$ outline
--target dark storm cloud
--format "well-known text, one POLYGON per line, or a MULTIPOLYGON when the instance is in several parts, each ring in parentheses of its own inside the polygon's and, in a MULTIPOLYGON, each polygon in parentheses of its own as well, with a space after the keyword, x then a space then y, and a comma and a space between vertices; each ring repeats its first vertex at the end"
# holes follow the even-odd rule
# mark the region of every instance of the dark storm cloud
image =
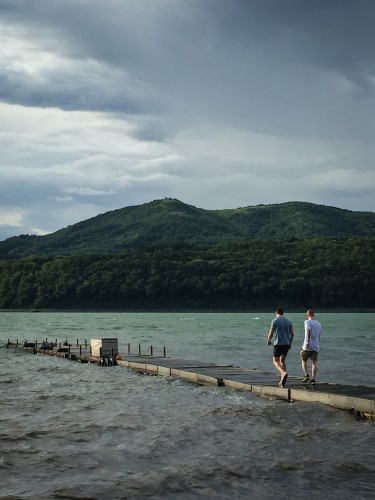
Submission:
POLYGON ((361 72, 367 76, 369 67, 374 69, 375 57, 374 36, 375 6, 372 0, 286 0, 281 1, 267 0, 261 2, 243 0, 232 2, 218 2, 211 0, 211 6, 219 5, 216 10, 217 16, 221 23, 221 31, 228 34, 228 39, 236 38, 239 45, 248 43, 258 47, 263 53, 270 52, 279 55, 286 62, 296 59, 311 62, 319 66, 346 74, 361 72))
POLYGON ((97 81, 89 80, 83 75, 78 75, 65 71, 61 73, 55 72, 48 76, 48 80, 41 81, 35 80, 21 73, 11 72, 2 75, 0 70, 0 100, 14 104, 39 107, 55 107, 67 110, 87 110, 135 114, 144 112, 144 104, 136 98, 130 96, 131 92, 127 92, 126 87, 113 79, 110 86, 105 85, 102 75, 96 75, 97 81))
MULTIPOLYGON (((72 74, 62 68, 55 72, 51 71, 42 82, 25 81, 21 75, 3 77, 2 98, 13 103, 20 99, 23 104, 60 107, 64 109, 96 109, 129 113, 141 113, 145 107, 152 113, 154 109, 180 126, 180 122, 200 119, 226 120, 230 123, 262 132, 268 129, 277 134, 306 130, 307 135, 330 114, 337 114, 341 124, 350 110, 345 104, 346 94, 374 95, 374 54, 373 31, 375 7, 371 1, 312 1, 308 0, 260 1, 243 0, 171 1, 145 0, 138 2, 56 1, 44 2, 35 1, 6 3, 3 13, 31 32, 45 47, 82 62, 84 74, 72 74), (337 78, 342 77, 353 86, 338 93, 333 82, 322 74, 314 75, 315 67, 337 78), (105 65, 108 78, 106 85, 91 68, 84 68, 88 58, 105 65), (128 90, 141 83, 145 86, 135 94, 128 90), (321 101, 323 109, 318 112, 315 101, 321 101), (307 118, 302 126, 299 110, 307 118), (124 72, 123 78, 118 78, 118 71, 124 72), (284 116, 294 114, 289 121, 284 116), (332 93, 337 93, 333 103, 332 93)), ((329 119, 321 132, 326 133, 333 129, 333 122, 329 119)))
POLYGON ((204 208, 225 208, 298 199, 346 208, 372 210, 375 115, 375 2, 368 0, 87 0, 0 0, 0 146, 2 151, 0 185, 4 186, 0 225, 39 232, 50 231, 105 210, 171 196, 204 208))

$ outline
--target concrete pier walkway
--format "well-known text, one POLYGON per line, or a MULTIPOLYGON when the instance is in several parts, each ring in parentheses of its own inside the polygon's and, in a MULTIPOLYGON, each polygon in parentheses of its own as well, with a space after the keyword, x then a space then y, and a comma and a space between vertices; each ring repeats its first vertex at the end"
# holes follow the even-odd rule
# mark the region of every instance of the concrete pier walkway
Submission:
POLYGON ((289 376, 285 388, 278 387, 279 378, 276 373, 265 372, 228 365, 219 365, 184 359, 145 356, 125 355, 118 361, 119 365, 128 367, 142 373, 166 376, 177 377, 195 383, 205 385, 211 385, 252 392, 258 395, 270 398, 278 398, 290 401, 318 402, 354 412, 360 416, 371 419, 375 419, 375 387, 345 385, 319 382, 314 386, 302 383, 300 378, 289 376))
POLYGON ((330 405, 340 409, 348 410, 359 416, 370 419, 375 419, 375 387, 336 384, 317 381, 315 386, 301 383, 301 379, 290 375, 284 388, 278 386, 279 376, 274 372, 262 372, 255 369, 246 368, 230 365, 222 365, 178 358, 167 357, 164 349, 164 356, 142 355, 139 348, 138 354, 131 354, 129 345, 127 354, 120 354, 104 360, 100 357, 92 355, 91 347, 86 341, 84 345, 61 344, 44 342, 35 342, 23 344, 17 342, 13 343, 9 339, 6 348, 20 349, 33 353, 60 357, 84 363, 96 363, 102 366, 123 366, 141 373, 171 377, 177 377, 196 384, 223 387, 250 392, 268 398, 278 398, 291 402, 295 401, 314 402, 330 405))

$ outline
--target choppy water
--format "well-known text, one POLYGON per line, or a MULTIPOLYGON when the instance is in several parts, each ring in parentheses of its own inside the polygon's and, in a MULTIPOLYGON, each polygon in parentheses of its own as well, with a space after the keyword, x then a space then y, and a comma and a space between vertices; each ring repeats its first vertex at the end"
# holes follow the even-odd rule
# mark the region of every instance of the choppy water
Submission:
MULTIPOLYGON (((46 356, 36 356, 2 348, 0 352, 0 498, 27 499, 197 499, 350 498, 375 498, 375 422, 363 421, 346 412, 318 404, 296 403, 262 399, 256 396, 223 388, 201 387, 171 378, 143 376, 121 367, 102 368, 46 356)), ((100 337, 119 337, 120 351, 126 352, 128 342, 136 352, 139 342, 145 353, 153 345, 156 352, 166 346, 168 355, 273 371, 271 359, 272 351, 265 341, 272 314, 242 314, 40 313, 0 313, 0 346, 8 339, 31 340, 44 338, 74 341, 100 337)), ((374 314, 322 314, 318 316, 324 327, 319 364, 319 380, 374 386, 373 370, 374 314)), ((291 376, 302 374, 298 355, 302 337, 303 314, 290 314, 297 336, 296 343, 288 357, 288 370, 291 376)))

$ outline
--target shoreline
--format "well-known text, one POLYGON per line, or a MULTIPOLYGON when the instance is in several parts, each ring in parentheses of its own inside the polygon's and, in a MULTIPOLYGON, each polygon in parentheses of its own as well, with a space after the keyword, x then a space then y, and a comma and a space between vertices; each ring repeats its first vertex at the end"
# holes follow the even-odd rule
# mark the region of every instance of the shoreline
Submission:
MULTIPOLYGON (((96 309, 0 309, 0 313, 84 313, 206 313, 210 314, 217 313, 227 313, 238 314, 242 313, 246 314, 251 313, 273 313, 275 308, 259 308, 239 309, 205 308, 157 309, 147 308, 131 309, 121 309, 115 308, 113 309, 96 309)), ((375 308, 313 308, 318 313, 334 313, 338 314, 363 313, 375 313, 375 308)), ((298 308, 285 308, 286 313, 304 313, 306 309, 298 308)))

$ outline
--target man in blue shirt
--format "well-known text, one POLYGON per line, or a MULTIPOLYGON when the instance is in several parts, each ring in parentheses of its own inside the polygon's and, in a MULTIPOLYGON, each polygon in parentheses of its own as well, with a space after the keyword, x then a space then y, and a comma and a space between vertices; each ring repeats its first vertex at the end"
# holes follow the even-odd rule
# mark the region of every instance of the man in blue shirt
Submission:
POLYGON ((293 327, 291 321, 284 316, 283 308, 278 308, 275 313, 276 317, 272 320, 270 329, 268 335, 268 345, 272 345, 272 339, 274 335, 273 364, 280 373, 281 377, 279 384, 280 387, 284 387, 288 376, 285 359, 289 350, 291 347, 294 336, 293 327))

